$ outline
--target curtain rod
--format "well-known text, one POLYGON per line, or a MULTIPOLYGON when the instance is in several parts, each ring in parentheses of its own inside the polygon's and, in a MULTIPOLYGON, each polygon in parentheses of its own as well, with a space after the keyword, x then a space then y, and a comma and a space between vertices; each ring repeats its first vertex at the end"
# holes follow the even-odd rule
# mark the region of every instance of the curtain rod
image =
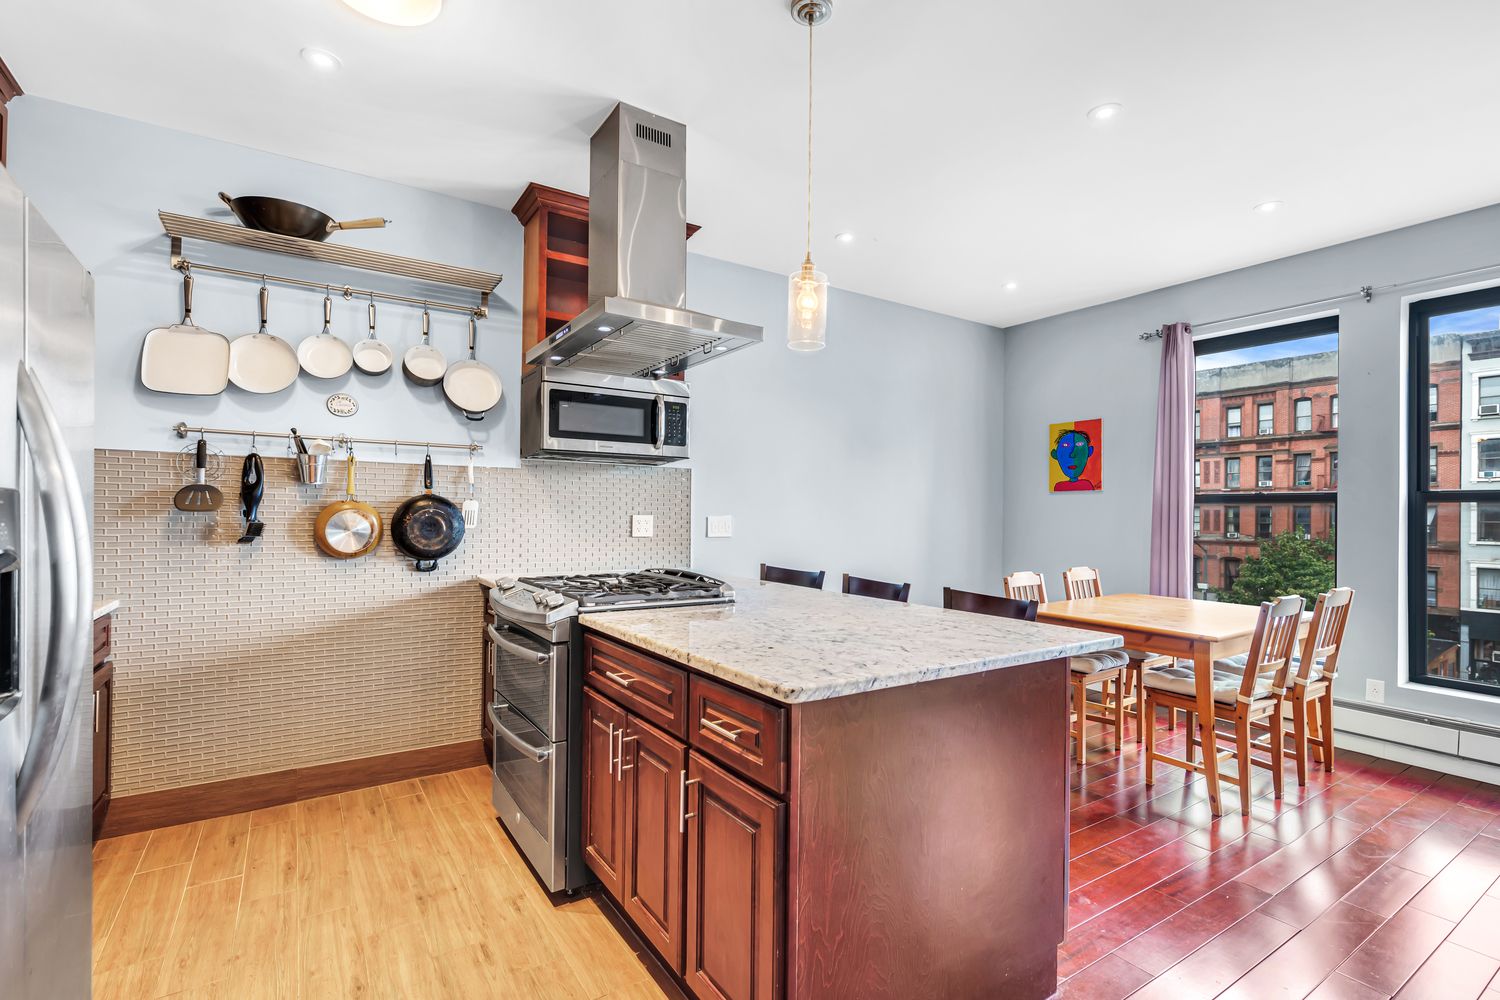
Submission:
MULTIPOLYGON (((1364 285, 1357 291, 1310 301, 1199 323, 1192 326, 1210 327, 1228 323, 1241 322, 1275 314, 1333 304, 1361 297, 1366 303, 1370 302, 1375 294, 1483 273, 1500 269, 1500 264, 1492 264, 1455 272, 1377 286, 1364 285)), ((1164 335, 1159 327, 1157 330, 1140 333, 1138 339, 1145 341, 1159 339, 1164 335)))

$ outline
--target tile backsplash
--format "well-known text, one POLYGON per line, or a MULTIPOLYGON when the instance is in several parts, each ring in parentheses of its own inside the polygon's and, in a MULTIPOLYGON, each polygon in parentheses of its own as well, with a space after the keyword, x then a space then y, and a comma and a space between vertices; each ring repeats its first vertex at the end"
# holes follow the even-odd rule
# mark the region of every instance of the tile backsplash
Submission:
MULTIPOLYGON (((343 496, 344 463, 332 460, 325 486, 301 486, 291 459, 267 456, 262 539, 240 546, 239 455, 225 455, 217 484, 225 503, 216 514, 186 514, 172 508, 172 494, 186 482, 181 454, 114 450, 95 452, 95 583, 97 600, 121 600, 115 620, 114 793, 119 796, 437 745, 475 738, 479 732, 482 606, 476 575, 606 571, 690 563, 690 469, 534 463, 518 468, 476 468, 481 515, 458 550, 431 573, 417 573, 385 536, 373 554, 353 561, 326 558, 312 541, 318 510, 343 496), (654 538, 630 538, 631 514, 654 515, 654 538)), ((388 519, 402 500, 420 491, 419 466, 360 461, 358 495, 388 519)), ((435 491, 460 503, 468 494, 462 466, 439 466, 435 491)))

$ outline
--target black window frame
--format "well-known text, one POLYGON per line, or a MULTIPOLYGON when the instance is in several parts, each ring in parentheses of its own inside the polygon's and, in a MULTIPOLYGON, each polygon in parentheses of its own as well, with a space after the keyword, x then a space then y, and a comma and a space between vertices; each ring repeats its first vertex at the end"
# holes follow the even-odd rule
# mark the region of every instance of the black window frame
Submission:
POLYGON ((1312 486, 1312 465, 1313 455, 1309 452, 1299 452, 1293 454, 1293 487, 1312 486), (1301 460, 1305 460, 1306 470, 1306 481, 1299 479, 1299 465, 1301 460))
POLYGON ((1254 538, 1261 540, 1267 540, 1273 538, 1275 534, 1274 523, 1274 506, 1269 504, 1255 506, 1255 527, 1254 538), (1261 523, 1264 516, 1264 530, 1261 523))
POLYGON ((1472 692, 1500 699, 1500 687, 1457 678, 1428 675, 1428 626, 1427 583, 1428 509, 1437 510, 1443 504, 1489 503, 1500 502, 1500 490, 1466 487, 1473 470, 1461 467, 1458 487, 1440 490, 1428 473, 1432 446, 1430 432, 1432 422, 1424 388, 1433 384, 1430 380, 1430 323, 1434 317, 1500 306, 1500 286, 1424 299, 1411 304, 1408 313, 1409 356, 1407 421, 1408 435, 1407 478, 1408 563, 1407 576, 1407 678, 1413 684, 1472 692))

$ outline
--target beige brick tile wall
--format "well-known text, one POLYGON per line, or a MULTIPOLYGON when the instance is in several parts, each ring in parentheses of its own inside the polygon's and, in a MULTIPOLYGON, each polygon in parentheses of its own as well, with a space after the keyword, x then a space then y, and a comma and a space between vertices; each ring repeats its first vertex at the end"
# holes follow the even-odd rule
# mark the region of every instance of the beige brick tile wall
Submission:
MULTIPOLYGON (((177 453, 98 451, 95 470, 96 594, 122 602, 114 632, 116 672, 114 787, 118 796, 454 742, 478 735, 479 720, 482 601, 475 574, 611 571, 657 565, 688 565, 690 557, 690 470, 535 463, 516 469, 480 468, 475 476, 482 517, 457 552, 430 574, 416 573, 386 537, 373 554, 353 561, 322 556, 311 536, 320 507, 342 496, 343 462, 332 463, 327 486, 301 486, 289 458, 266 456, 265 536, 251 545, 239 545, 238 456, 226 456, 221 480, 226 505, 216 514, 186 514, 172 509, 171 496, 184 482, 177 453), (629 538, 631 513, 655 515, 654 538, 629 538)), ((402 500, 420 490, 419 467, 361 461, 358 494, 388 519, 402 500)), ((466 495, 462 467, 439 466, 436 491, 459 503, 466 495)))

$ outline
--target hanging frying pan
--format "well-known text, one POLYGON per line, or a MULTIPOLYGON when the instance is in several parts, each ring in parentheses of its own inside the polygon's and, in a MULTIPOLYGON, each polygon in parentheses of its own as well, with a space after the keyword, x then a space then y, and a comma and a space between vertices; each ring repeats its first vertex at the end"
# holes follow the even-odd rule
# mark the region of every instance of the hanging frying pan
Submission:
POLYGON ((189 268, 183 266, 183 317, 180 323, 151 330, 144 340, 141 357, 141 381, 147 389, 158 392, 195 395, 215 395, 223 392, 227 385, 230 362, 230 342, 225 336, 198 327, 191 318, 193 280, 189 268))
POLYGON ((437 568, 437 560, 452 553, 464 539, 465 525, 459 507, 449 500, 432 493, 433 479, 431 457, 429 453, 424 460, 423 494, 407 499, 396 511, 391 524, 392 540, 399 550, 415 560, 415 569, 420 572, 429 572, 437 568))
POLYGON ((323 330, 318 334, 304 338, 299 344, 296 352, 301 368, 316 378, 329 379, 341 377, 349 371, 353 363, 353 354, 348 344, 330 333, 332 307, 330 291, 325 289, 323 330))
POLYGON ((238 387, 250 392, 264 394, 280 392, 294 383, 300 367, 296 352, 287 342, 267 332, 268 302, 269 291, 263 281, 259 291, 260 324, 258 332, 238 337, 230 344, 228 379, 238 387))
POLYGON ((368 305, 369 327, 369 338, 356 342, 353 348, 353 363, 362 373, 370 375, 382 375, 390 370, 394 361, 394 353, 390 346, 376 338, 376 308, 372 294, 368 305))
POLYGON ((407 379, 415 385, 426 387, 434 386, 442 381, 448 367, 446 359, 442 352, 430 344, 430 316, 425 304, 422 316, 422 342, 406 350, 403 360, 403 371, 407 379))
POLYGON ((337 230, 383 228, 389 220, 381 218, 369 218, 339 222, 310 207, 282 199, 260 196, 253 196, 233 198, 221 191, 219 197, 246 228, 310 240, 323 241, 337 230))
POLYGON ((476 341, 477 319, 471 315, 469 321, 468 358, 455 363, 447 369, 443 379, 444 392, 450 402, 463 411, 467 420, 482 421, 486 413, 500 403, 502 386, 498 375, 490 366, 476 359, 476 341))
POLYGON ((320 550, 334 558, 349 559, 366 555, 378 545, 382 534, 382 517, 372 506, 355 500, 356 459, 351 447, 347 459, 347 481, 346 498, 324 507, 315 521, 314 540, 320 550))

